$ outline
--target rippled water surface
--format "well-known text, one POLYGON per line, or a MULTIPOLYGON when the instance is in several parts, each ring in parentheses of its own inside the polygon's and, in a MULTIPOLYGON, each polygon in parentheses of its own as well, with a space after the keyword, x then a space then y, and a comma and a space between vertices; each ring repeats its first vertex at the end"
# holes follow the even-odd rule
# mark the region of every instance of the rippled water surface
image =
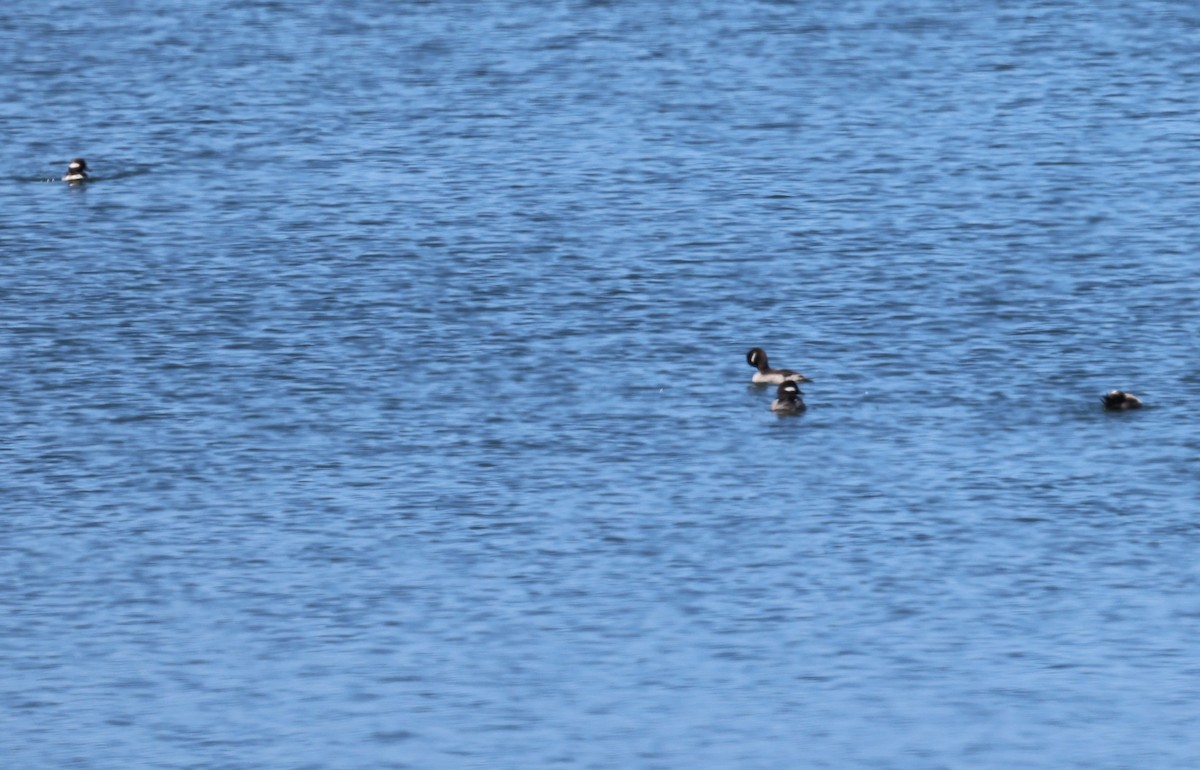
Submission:
POLYGON ((0 9, 0 604, 0 753, 11 768, 288 770, 406 768, 1043 768, 1191 770, 1200 765, 1200 448, 1195 405, 1200 399, 1200 115, 1200 7, 1191 2, 621 2, 48 2, 0 9), (802 417, 772 415, 773 388, 751 386, 745 352, 755 345, 811 377, 802 417), (1139 393, 1147 409, 1105 414, 1097 397, 1115 387, 1139 393), (95 180, 82 188, 55 182, 72 156, 87 157, 95 180))

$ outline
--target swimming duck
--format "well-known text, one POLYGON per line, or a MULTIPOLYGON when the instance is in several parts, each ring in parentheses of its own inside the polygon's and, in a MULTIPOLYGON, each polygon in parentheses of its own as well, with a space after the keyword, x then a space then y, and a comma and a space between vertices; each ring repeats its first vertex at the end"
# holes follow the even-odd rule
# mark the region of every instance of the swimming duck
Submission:
POLYGON ((776 384, 786 382, 811 382, 811 379, 798 372, 784 369, 774 369, 769 366, 766 352, 760 348, 754 348, 747 352, 746 358, 749 365, 756 367, 758 371, 752 376, 752 382, 759 384, 776 384))
POLYGON ((80 158, 74 158, 69 165, 66 174, 62 177, 62 181, 70 183, 79 183, 88 180, 86 159, 80 158))
POLYGON ((802 392, 795 382, 790 381, 780 384, 777 390, 777 397, 771 404, 771 410, 778 413, 787 414, 795 414, 806 410, 806 405, 802 399, 802 392))
POLYGON ((1126 410, 1140 408, 1142 404, 1141 400, 1132 394, 1114 389, 1100 398, 1106 410, 1126 410))

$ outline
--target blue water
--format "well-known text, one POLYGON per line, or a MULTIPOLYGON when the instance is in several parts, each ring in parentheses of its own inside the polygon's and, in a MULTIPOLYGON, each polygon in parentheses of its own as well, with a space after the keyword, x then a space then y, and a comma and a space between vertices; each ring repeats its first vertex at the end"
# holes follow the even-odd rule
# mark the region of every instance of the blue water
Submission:
POLYGON ((1200 5, 1179 1, 949 2, 452 2, 211 0, 125 4, 48 0, 0 9, 0 754, 0 768, 284 770, 407 768, 763 768, 1192 770, 1200 764, 1200 433, 1200 227, 1200 5), (743 356, 754 345, 811 377, 804 416, 776 417, 743 356), (1139 412, 1104 413, 1098 396, 1119 387, 1147 401, 1139 412), (78 188, 55 182, 73 156, 87 157, 95 181, 78 188))

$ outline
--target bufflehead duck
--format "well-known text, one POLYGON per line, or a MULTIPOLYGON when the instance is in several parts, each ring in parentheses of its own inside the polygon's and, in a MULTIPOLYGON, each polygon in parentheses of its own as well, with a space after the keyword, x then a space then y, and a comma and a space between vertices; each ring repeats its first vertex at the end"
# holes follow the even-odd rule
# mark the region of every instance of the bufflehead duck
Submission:
POLYGON ((777 397, 771 404, 771 410, 778 413, 793 414, 805 411, 806 405, 802 399, 802 392, 795 382, 790 381, 780 384, 777 390, 777 397))
POLYGON ((1132 394, 1114 389, 1100 398, 1106 410, 1126 410, 1140 408, 1142 405, 1142 401, 1132 394))
POLYGON ((62 177, 62 181, 70 183, 78 183, 88 180, 87 169, 87 164, 84 158, 74 158, 69 165, 66 174, 62 177))
POLYGON ((764 350, 760 348, 754 348, 747 352, 746 358, 749 365, 756 367, 758 371, 752 376, 752 382, 759 384, 776 384, 786 382, 811 382, 811 379, 798 372, 784 369, 774 369, 769 366, 767 356, 764 350))

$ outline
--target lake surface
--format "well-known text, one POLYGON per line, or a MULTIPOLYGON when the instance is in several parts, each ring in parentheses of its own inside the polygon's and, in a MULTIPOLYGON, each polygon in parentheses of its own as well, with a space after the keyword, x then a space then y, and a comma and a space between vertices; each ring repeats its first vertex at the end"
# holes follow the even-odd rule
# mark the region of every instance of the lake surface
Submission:
POLYGON ((0 753, 11 768, 281 770, 412 768, 763 768, 1191 770, 1200 765, 1200 120, 1200 5, 1179 1, 948 2, 293 2, 226 0, 130 3, 9 3, 0 16, 0 753), (750 385, 751 346, 808 375, 805 415, 780 418, 767 409, 775 389, 750 385), (1098 396, 1116 387, 1140 394, 1146 409, 1106 414, 1098 396), (95 181, 79 188, 56 182, 73 156, 87 157, 95 181))

